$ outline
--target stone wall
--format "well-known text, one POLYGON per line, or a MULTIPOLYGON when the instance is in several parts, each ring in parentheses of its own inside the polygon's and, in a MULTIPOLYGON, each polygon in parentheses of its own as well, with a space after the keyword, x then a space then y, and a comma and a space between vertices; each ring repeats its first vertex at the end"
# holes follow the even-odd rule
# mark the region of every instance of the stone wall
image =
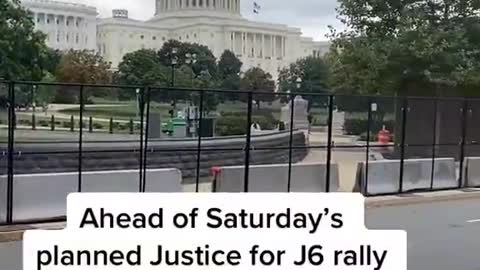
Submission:
MULTIPOLYGON (((14 167, 14 174, 20 174, 66 172, 74 172, 78 170, 79 163, 78 154, 78 142, 57 142, 53 143, 15 144, 14 167)), ((122 170, 138 169, 140 162, 140 143, 131 141, 113 142, 84 142, 83 151, 82 167, 83 171, 122 170)), ((176 168, 182 171, 183 178, 188 180, 196 177, 197 155, 198 140, 193 140, 163 140, 149 141, 147 149, 147 168, 176 168)), ((200 172, 201 177, 208 177, 210 168, 216 166, 223 166, 244 165, 245 157, 245 136, 208 139, 203 140, 201 149, 200 172)), ((252 136, 250 162, 255 165, 267 164, 289 163, 289 143, 290 135, 288 131, 277 133, 252 136)), ((306 138, 304 132, 296 131, 293 137, 293 144, 296 148, 305 146, 306 138)), ((305 158, 308 152, 305 148, 292 150, 293 162, 299 162, 305 158)), ((0 174, 7 174, 7 157, 5 153, 0 160, 0 174)))

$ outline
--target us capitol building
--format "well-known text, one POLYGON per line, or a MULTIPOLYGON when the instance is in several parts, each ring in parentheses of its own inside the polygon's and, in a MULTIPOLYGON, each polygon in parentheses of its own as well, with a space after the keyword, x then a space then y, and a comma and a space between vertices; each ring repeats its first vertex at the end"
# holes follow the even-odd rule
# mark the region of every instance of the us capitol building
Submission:
POLYGON ((240 12, 240 0, 156 0, 156 10, 154 16, 145 22, 129 18, 127 10, 113 10, 112 18, 98 18, 97 8, 86 5, 45 0, 23 0, 22 4, 32 13, 37 29, 47 34, 47 43, 50 47, 61 50, 76 49, 85 49, 94 50, 101 54, 107 62, 111 62, 113 68, 117 67, 125 54, 141 49, 160 49, 165 41, 172 39, 184 42, 197 43, 208 46, 218 59, 225 50, 232 50, 244 64, 243 70, 253 67, 259 67, 271 73, 273 77, 277 78, 279 69, 305 56, 320 56, 328 50, 328 42, 316 42, 311 38, 303 37, 300 29, 280 24, 275 24, 252 21, 243 18, 240 12))

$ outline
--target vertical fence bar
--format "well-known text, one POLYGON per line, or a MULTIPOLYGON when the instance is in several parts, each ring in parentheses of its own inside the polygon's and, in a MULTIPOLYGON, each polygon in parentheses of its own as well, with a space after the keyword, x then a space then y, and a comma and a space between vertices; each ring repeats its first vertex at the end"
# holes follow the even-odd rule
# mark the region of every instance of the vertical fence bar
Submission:
POLYGON ((73 132, 74 132, 75 123, 74 121, 74 117, 75 116, 71 115, 70 122, 70 131, 73 132))
POLYGON ((147 106, 146 111, 146 118, 145 135, 145 139, 143 157, 143 168, 142 188, 142 192, 145 192, 146 190, 147 162, 147 154, 148 144, 149 134, 148 136, 149 131, 149 127, 150 107, 150 95, 151 89, 150 87, 146 87, 145 89, 147 93, 146 98, 146 102, 147 106))
POLYGON ((80 119, 79 126, 79 132, 78 153, 78 189, 77 189, 79 193, 82 192, 82 179, 83 157, 83 123, 84 101, 84 87, 82 84, 80 87, 79 99, 80 101, 80 110, 79 115, 80 119))
POLYGON ((438 100, 436 97, 434 100, 434 110, 433 129, 432 148, 432 165, 430 189, 432 192, 434 189, 435 167, 436 148, 437 144, 436 145, 437 133, 437 122, 438 104, 438 100))
POLYGON ((403 186, 404 168, 405 152, 406 130, 407 118, 408 102, 407 97, 403 97, 402 114, 402 128, 401 147, 400 166, 399 187, 399 193, 403 193, 403 186))
MULTIPOLYGON (((196 187, 195 192, 198 193, 199 191, 200 172, 201 152, 202 134, 203 126, 202 121, 203 123, 203 115, 204 91, 200 91, 199 106, 199 117, 198 122, 199 120, 197 134, 198 138, 197 147, 197 153, 196 174, 196 187)), ((214 189, 216 188, 214 185, 214 189)), ((216 183, 213 184, 216 185, 216 183)))
POLYGON ((464 183, 463 179, 464 175, 464 166, 465 152, 466 138, 467 128, 468 106, 468 100, 464 99, 462 111, 462 132, 461 136, 462 136, 460 144, 460 156, 459 177, 459 184, 458 188, 462 188, 464 183))
POLYGON ((14 161, 13 157, 14 145, 15 113, 15 84, 13 81, 9 83, 9 109, 8 113, 9 117, 8 132, 8 147, 7 180, 7 215, 6 220, 7 224, 13 224, 13 193, 14 171, 13 167, 14 165, 14 161))
POLYGON ((93 131, 93 118, 91 115, 89 118, 89 133, 92 133, 93 131))
POLYGON ((55 118, 53 114, 52 113, 51 120, 51 131, 55 131, 55 118))
POLYGON ((31 128, 33 129, 31 130, 36 130, 36 119, 35 112, 33 112, 31 118, 32 124, 31 128))
POLYGON ((330 192, 330 183, 331 167, 332 149, 332 145, 333 139, 332 141, 333 129, 333 112, 334 96, 330 94, 329 98, 328 117, 328 133, 327 154, 327 158, 326 179, 326 185, 325 190, 326 192, 330 192))
POLYGON ((144 89, 143 87, 140 91, 140 100, 139 104, 140 114, 140 145, 139 154, 140 152, 139 161, 139 192, 142 192, 143 187, 142 183, 143 175, 143 153, 144 149, 143 145, 144 139, 143 140, 144 134, 144 89))
POLYGON ((372 121, 372 107, 373 105, 372 98, 368 98, 368 103, 367 130, 367 134, 366 151, 365 170, 365 194, 368 195, 368 185, 369 169, 369 165, 370 145, 370 141, 371 137, 370 136, 372 121))
POLYGON ((244 192, 248 194, 249 188, 249 172, 250 160, 251 138, 251 134, 252 116, 253 94, 252 92, 248 92, 248 102, 247 123, 247 130, 246 139, 245 156, 245 160, 244 181, 244 192))
POLYGON ((294 117, 295 101, 293 97, 296 95, 289 95, 288 97, 290 100, 291 105, 290 110, 291 108, 290 117, 290 128, 289 147, 289 158, 288 177, 288 192, 292 191, 291 190, 291 184, 292 164, 293 144, 293 139, 294 121, 294 117))

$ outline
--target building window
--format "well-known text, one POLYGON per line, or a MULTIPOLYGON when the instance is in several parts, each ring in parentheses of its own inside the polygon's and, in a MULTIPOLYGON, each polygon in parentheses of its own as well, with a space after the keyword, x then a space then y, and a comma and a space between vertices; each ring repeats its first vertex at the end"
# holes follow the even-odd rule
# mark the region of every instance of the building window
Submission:
POLYGON ((58 26, 59 22, 59 19, 56 19, 56 23, 58 26))
POLYGON ((85 41, 86 46, 88 43, 88 36, 86 36, 85 41))
POLYGON ((196 7, 196 0, 192 0, 192 7, 196 7))
POLYGON ((142 35, 139 37, 143 40, 144 39, 144 35, 142 35))
POLYGON ((167 39, 164 37, 162 37, 162 41, 165 41, 167 39))
POLYGON ((69 42, 69 34, 67 32, 66 37, 66 41, 69 42))
POLYGON ((79 23, 80 22, 76 21, 76 27, 79 27, 79 23))
POLYGON ((182 38, 183 37, 179 36, 179 40, 182 40, 182 38))
POLYGON ((187 33, 186 38, 187 39, 189 39, 189 35, 187 33))
POLYGON ((69 22, 67 18, 66 24, 68 27, 70 23, 69 22))
POLYGON ((199 0, 199 7, 203 7, 203 0, 199 0))
POLYGON ((152 40, 156 40, 157 39, 155 35, 154 37, 153 35, 152 40))
POLYGON ((56 39, 57 43, 60 42, 60 34, 61 33, 57 32, 56 39))
POLYGON ((213 33, 211 33, 211 37, 214 38, 215 36, 215 34, 213 33))
POLYGON ((195 38, 197 38, 197 34, 195 32, 194 37, 195 38))
POLYGON ((47 24, 51 23, 50 22, 50 19, 47 18, 47 24))
POLYGON ((80 35, 76 34, 76 38, 75 39, 77 45, 79 42, 79 36, 80 35))
POLYGON ((131 34, 128 36, 132 39, 133 38, 133 34, 131 34))

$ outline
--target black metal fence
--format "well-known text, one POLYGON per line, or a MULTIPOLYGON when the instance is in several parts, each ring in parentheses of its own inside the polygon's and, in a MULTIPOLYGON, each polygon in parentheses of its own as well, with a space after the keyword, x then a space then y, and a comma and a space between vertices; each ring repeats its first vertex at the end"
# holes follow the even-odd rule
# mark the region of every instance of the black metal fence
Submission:
POLYGON ((127 169, 138 169, 138 192, 145 192, 147 169, 178 167, 184 174, 184 184, 195 186, 192 191, 200 192, 202 184, 212 181, 209 170, 213 166, 244 165, 244 192, 249 192, 250 166, 260 164, 288 164, 288 192, 291 188, 293 164, 306 160, 326 163, 325 192, 331 192, 332 164, 338 164, 343 191, 358 191, 368 196, 410 192, 412 188, 404 187, 413 175, 424 180, 425 170, 429 170, 429 185, 419 190, 428 191, 475 186, 475 181, 468 181, 466 158, 480 156, 480 126, 480 100, 461 98, 358 96, 327 95, 307 93, 267 93, 255 91, 232 91, 208 89, 164 88, 149 86, 98 85, 0 81, 0 129, 2 157, 0 163, 0 209, 5 209, 5 223, 0 216, 0 223, 12 224, 20 222, 14 219, 14 184, 16 175, 27 174, 68 172, 78 173, 77 191, 82 193, 82 174, 87 171, 127 169), (177 129, 185 133, 175 137, 175 123, 170 121, 170 126, 156 126, 154 119, 170 119, 181 108, 196 107, 199 111, 193 119, 177 129), (287 103, 298 96, 309 101, 307 131, 298 132, 295 102, 287 103), (397 177, 398 190, 369 192, 373 185, 378 185, 383 172, 385 178, 397 177), (274 134, 274 129, 276 133, 286 135, 287 139, 276 144, 255 144, 253 138, 274 134), (394 172, 371 167, 380 160, 394 162, 394 172), (411 159, 431 160, 430 165, 409 169, 411 159), (452 171, 455 178, 455 186, 437 185, 452 171), (452 162, 447 165, 438 162, 443 158, 453 158, 452 162), (264 130, 258 133, 251 127, 258 123, 264 130), (210 144, 214 139, 225 140, 219 144, 210 144), (342 185, 350 180, 351 185, 342 185))

